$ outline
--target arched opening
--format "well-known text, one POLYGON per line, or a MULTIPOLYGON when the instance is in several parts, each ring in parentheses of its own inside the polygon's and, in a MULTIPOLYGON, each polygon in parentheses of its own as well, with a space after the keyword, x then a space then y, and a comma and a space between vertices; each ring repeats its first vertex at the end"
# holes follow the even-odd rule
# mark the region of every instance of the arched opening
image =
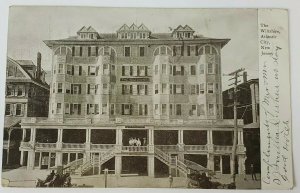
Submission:
POLYGON ((198 49, 198 55, 204 55, 208 54, 217 55, 219 54, 217 50, 214 46, 210 45, 205 45, 201 47, 198 49))
POLYGON ((170 55, 171 57, 172 53, 172 49, 168 46, 159 46, 154 50, 153 54, 154 56, 159 55, 170 55))

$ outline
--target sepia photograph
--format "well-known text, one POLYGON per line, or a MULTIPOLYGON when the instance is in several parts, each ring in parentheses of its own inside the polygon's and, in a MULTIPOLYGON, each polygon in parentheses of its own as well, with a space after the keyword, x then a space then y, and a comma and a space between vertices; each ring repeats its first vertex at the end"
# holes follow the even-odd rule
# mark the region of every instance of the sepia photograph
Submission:
POLYGON ((261 189, 261 150, 259 82, 258 9, 210 9, 156 8, 118 8, 55 6, 12 6, 9 10, 6 70, 5 109, 3 132, 2 175, 2 186, 11 187, 20 187, 119 188, 179 188, 202 189, 261 189))

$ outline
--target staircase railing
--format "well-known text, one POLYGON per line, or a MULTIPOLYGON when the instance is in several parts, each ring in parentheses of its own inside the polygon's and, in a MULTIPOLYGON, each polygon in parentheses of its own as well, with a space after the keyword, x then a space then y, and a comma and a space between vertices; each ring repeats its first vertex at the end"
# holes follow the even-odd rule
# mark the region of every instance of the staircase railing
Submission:
POLYGON ((89 159, 81 165, 80 170, 81 175, 83 175, 91 168, 95 165, 101 166, 99 165, 101 165, 110 159, 115 155, 115 148, 113 148, 111 149, 106 152, 102 154, 101 155, 99 160, 99 157, 96 157, 89 159))
POLYGON ((73 161, 69 163, 65 166, 63 168, 63 173, 69 173, 73 174, 77 168, 79 168, 83 163, 83 158, 79 159, 73 161))

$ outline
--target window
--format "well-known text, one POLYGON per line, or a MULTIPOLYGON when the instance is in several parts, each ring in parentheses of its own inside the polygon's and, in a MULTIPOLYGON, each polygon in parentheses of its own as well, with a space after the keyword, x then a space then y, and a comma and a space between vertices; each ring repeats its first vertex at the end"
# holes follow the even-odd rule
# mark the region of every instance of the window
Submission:
POLYGON ((191 85, 191 92, 192 96, 194 94, 196 94, 196 85, 191 85))
POLYGON ((145 66, 137 66, 137 75, 140 76, 147 76, 147 68, 149 67, 145 66))
POLYGON ((99 114, 99 105, 97 104, 87 104, 87 115, 92 115, 90 114, 96 115, 94 114, 99 114))
POLYGON ((81 94, 81 84, 71 84, 71 94, 81 94))
POLYGON ((200 72, 198 73, 203 74, 204 74, 204 64, 200 64, 200 72))
POLYGON ((208 74, 213 74, 213 64, 212 63, 208 63, 207 70, 208 74))
POLYGON ((162 115, 167 115, 167 105, 166 104, 162 104, 162 115))
POLYGON ((181 104, 176 104, 176 115, 179 116, 181 115, 181 104))
POLYGON ((73 66, 72 69, 72 73, 73 75, 77 75, 81 76, 82 74, 82 66, 73 66))
POLYGON ((207 93, 214 93, 214 89, 213 88, 214 84, 212 83, 207 83, 207 93))
POLYGON ((132 76, 133 74, 133 67, 131 66, 122 66, 122 76, 132 76))
POLYGON ((169 86, 169 94, 173 94, 173 91, 172 93, 173 89, 173 85, 171 83, 169 86))
POLYGON ((63 74, 64 73, 63 69, 64 71, 64 65, 63 64, 59 64, 58 67, 58 72, 59 74, 63 74))
POLYGON ((56 88, 55 87, 55 83, 53 83, 52 88, 52 92, 55 93, 56 88))
POLYGON ((184 94, 184 84, 174 84, 174 88, 175 88, 173 93, 176 94, 184 94))
POLYGON ((103 74, 105 75, 109 75, 109 73, 108 64, 103 64, 103 74))
POLYGON ((158 84, 155 84, 155 94, 158 94, 159 90, 158 92, 158 84))
POLYGON ((148 85, 137 85, 137 91, 138 95, 147 95, 148 93, 148 85))
POLYGON ((173 104, 170 104, 169 107, 169 115, 173 115, 173 104))
POLYGON ((64 111, 65 109, 65 114, 70 114, 70 104, 69 103, 65 103, 65 107, 64 111))
POLYGON ((209 104, 208 107, 208 115, 214 115, 215 114, 214 111, 214 104, 209 104))
POLYGON ((155 115, 159 115, 159 106, 160 105, 156 104, 155 103, 154 108, 155 115))
POLYGON ((155 65, 155 75, 158 75, 158 65, 155 65))
POLYGON ((193 116, 197 115, 197 106, 195 105, 191 105, 190 114, 190 116, 193 116))
POLYGON ((57 103, 56 112, 58 114, 62 114, 62 104, 61 103, 57 103))
POLYGON ((139 49, 140 57, 146 56, 145 55, 145 47, 139 47, 139 49))
POLYGON ((191 46, 187 46, 187 56, 190 56, 191 54, 191 46))
POLYGON ((179 75, 183 76, 184 74, 184 66, 173 66, 173 75, 179 75))
POLYGON ((122 85, 122 94, 124 95, 133 94, 132 85, 122 85))
POLYGON ((63 88, 63 83, 57 83, 57 93, 62 93, 63 89, 62 86, 63 88))
POLYGON ((130 104, 122 104, 122 115, 131 115, 132 113, 132 105, 130 104))
POLYGON ((6 95, 9 96, 14 96, 14 90, 13 86, 10 85, 6 87, 6 95))
POLYGON ((162 64, 162 74, 167 74, 167 69, 166 71, 167 65, 166 64, 162 64))
POLYGON ((199 106, 198 104, 197 110, 197 114, 198 116, 205 115, 205 111, 204 104, 200 104, 199 106))
POLYGON ((72 66, 71 65, 67 65, 66 67, 67 69, 66 70, 66 74, 70 75, 74 75, 72 73, 72 66))
POLYGON ((22 96, 23 94, 23 88, 25 87, 19 86, 17 88, 17 96, 22 96))
POLYGON ((211 52, 210 51, 211 47, 209 46, 205 46, 205 54, 210 54, 211 52))
POLYGON ((162 94, 167 94, 167 84, 164 84, 163 82, 162 87, 162 94))
POLYGON ((11 115, 11 104, 6 104, 5 109, 5 115, 11 115))
POLYGON ((148 105, 146 104, 139 104, 139 115, 148 115, 148 105))
POLYGON ((16 104, 16 115, 18 116, 22 115, 22 104, 16 104))
MULTIPOLYGON (((102 89, 103 93, 104 94, 108 94, 108 84, 104 84, 102 85, 103 87, 103 91, 102 89)), ((131 92, 131 94, 132 94, 132 93, 131 92)))
POLYGON ((97 91, 98 85, 92 84, 88 84, 87 87, 87 94, 97 94, 97 91))
POLYGON ((81 104, 70 104, 70 114, 73 115, 80 115, 81 113, 81 104))
POLYGON ((196 75, 196 67, 197 66, 193 65, 191 66, 190 67, 190 71, 191 75, 196 75))
POLYGON ((125 46, 124 50, 125 48, 124 53, 125 58, 126 57, 130 57, 131 53, 131 48, 129 46, 125 46))
POLYGON ((172 65, 170 65, 169 68, 169 73, 171 76, 173 72, 172 69, 172 65))
POLYGON ((218 92, 219 90, 219 84, 217 83, 215 83, 215 92, 218 92))
POLYGON ((88 66, 88 75, 93 76, 97 75, 96 74, 96 66, 88 66))
POLYGON ((110 104, 110 115, 115 115, 115 104, 110 104))
POLYGON ((204 83, 201 83, 200 86, 200 94, 204 94, 205 92, 204 83))
POLYGON ((65 85, 66 93, 70 94, 71 90, 70 87, 70 83, 66 82, 65 85))

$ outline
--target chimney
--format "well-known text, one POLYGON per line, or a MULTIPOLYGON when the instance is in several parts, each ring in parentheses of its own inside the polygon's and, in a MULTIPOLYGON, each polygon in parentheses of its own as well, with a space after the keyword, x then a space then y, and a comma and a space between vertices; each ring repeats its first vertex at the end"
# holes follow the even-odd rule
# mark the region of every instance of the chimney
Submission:
POLYGON ((247 72, 245 72, 247 71, 243 72, 243 83, 246 83, 247 81, 247 72))
POLYGON ((37 55, 37 66, 36 75, 36 79, 41 80, 41 57, 42 57, 40 52, 38 52, 37 55))

